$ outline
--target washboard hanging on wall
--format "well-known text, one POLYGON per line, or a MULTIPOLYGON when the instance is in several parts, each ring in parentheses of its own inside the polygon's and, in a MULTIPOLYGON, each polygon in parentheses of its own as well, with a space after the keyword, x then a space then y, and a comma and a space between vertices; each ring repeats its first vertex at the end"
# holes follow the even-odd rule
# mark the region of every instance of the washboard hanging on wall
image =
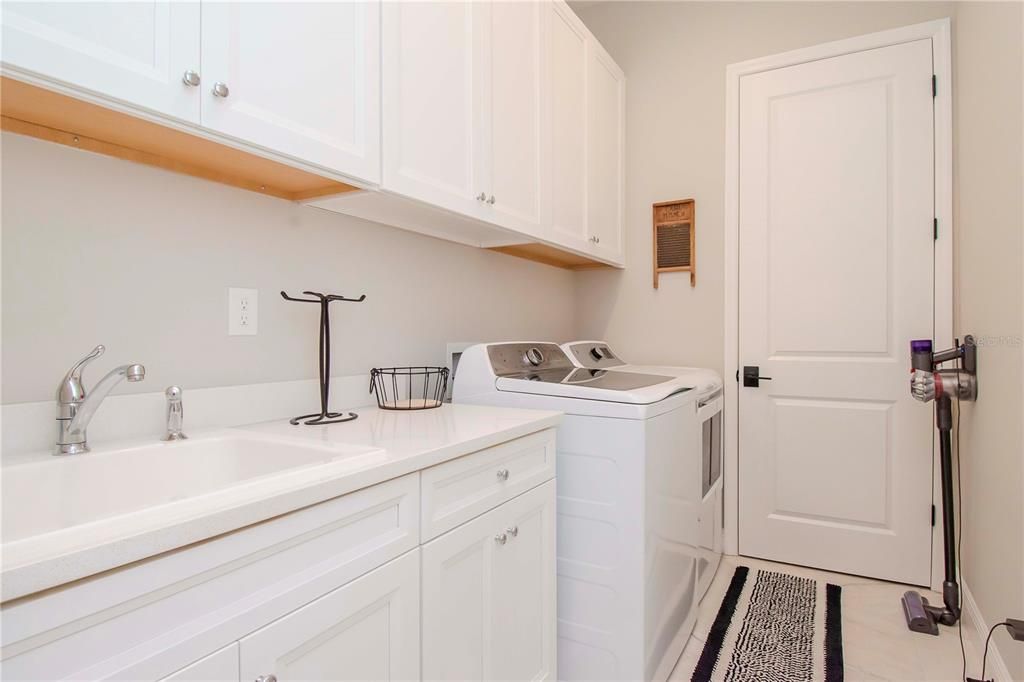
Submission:
POLYGON ((695 203, 693 199, 686 199, 653 204, 653 285, 656 290, 659 285, 659 274, 669 272, 690 272, 690 285, 695 287, 695 203))

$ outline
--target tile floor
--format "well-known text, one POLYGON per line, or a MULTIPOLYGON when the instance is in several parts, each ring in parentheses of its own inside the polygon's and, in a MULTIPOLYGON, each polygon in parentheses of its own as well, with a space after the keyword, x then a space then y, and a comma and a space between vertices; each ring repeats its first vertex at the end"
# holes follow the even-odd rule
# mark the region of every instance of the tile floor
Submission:
MULTIPOLYGON (((752 569, 765 568, 826 581, 843 586, 842 612, 845 676, 847 682, 876 681, 922 682, 961 681, 962 660, 957 628, 940 627, 940 637, 934 637, 910 632, 905 625, 899 598, 908 588, 902 585, 742 557, 725 556, 712 584, 700 607, 695 628, 677 666, 670 677, 671 682, 687 682, 704 646, 704 642, 737 565, 746 565, 752 569)), ((965 630, 964 636, 969 675, 980 676, 980 659, 965 630)), ((941 596, 929 592, 929 601, 940 604, 941 596)))

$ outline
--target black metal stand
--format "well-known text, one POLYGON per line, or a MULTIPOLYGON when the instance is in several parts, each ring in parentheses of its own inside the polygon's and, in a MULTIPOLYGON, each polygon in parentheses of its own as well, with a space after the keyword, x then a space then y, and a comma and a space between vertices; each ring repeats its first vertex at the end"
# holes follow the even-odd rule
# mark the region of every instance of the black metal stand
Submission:
POLYGON ((281 291, 281 295, 284 299, 289 301, 320 304, 321 309, 320 318, 319 351, 320 412, 299 416, 289 420, 292 425, 304 424, 311 425, 331 424, 355 420, 359 416, 354 413, 333 413, 329 411, 330 377, 330 327, 329 304, 336 301, 349 302, 362 302, 366 298, 365 294, 356 299, 346 298, 342 296, 309 291, 303 291, 304 295, 315 297, 311 299, 294 298, 281 291))

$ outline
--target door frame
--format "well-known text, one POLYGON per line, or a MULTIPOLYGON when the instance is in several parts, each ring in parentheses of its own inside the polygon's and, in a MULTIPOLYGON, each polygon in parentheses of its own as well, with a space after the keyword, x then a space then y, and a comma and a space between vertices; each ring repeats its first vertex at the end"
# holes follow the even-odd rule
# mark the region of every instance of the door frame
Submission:
MULTIPOLYGON (((733 379, 738 371, 739 293, 738 249, 739 245, 739 97, 741 77, 818 60, 925 39, 932 40, 933 71, 937 84, 934 106, 934 146, 935 162, 934 185, 935 216, 939 223, 934 255, 934 338, 938 347, 951 347, 953 339, 953 177, 951 19, 944 18, 927 22, 831 42, 729 65, 726 69, 726 107, 724 241, 724 372, 725 400, 723 413, 724 491, 726 498, 724 521, 724 549, 727 554, 738 554, 739 484, 738 419, 738 383, 733 379)), ((936 523, 932 533, 931 587, 941 588, 941 527, 936 523)), ((938 500, 937 439, 933 435, 933 500, 938 500)))

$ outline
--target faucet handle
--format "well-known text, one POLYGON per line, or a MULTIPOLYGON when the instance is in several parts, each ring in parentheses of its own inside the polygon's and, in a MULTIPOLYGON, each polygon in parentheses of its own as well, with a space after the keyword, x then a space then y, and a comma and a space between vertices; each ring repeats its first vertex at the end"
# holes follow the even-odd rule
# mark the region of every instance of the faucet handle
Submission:
POLYGON ((57 400, 59 404, 82 401, 85 395, 84 388, 81 383, 81 374, 84 367, 93 360, 105 353, 105 348, 102 344, 97 346, 68 370, 57 391, 57 400))
POLYGON ((166 412, 167 420, 167 429, 163 440, 168 441, 183 440, 188 438, 183 431, 183 420, 182 389, 178 386, 174 385, 168 387, 165 391, 165 396, 167 400, 166 412))

